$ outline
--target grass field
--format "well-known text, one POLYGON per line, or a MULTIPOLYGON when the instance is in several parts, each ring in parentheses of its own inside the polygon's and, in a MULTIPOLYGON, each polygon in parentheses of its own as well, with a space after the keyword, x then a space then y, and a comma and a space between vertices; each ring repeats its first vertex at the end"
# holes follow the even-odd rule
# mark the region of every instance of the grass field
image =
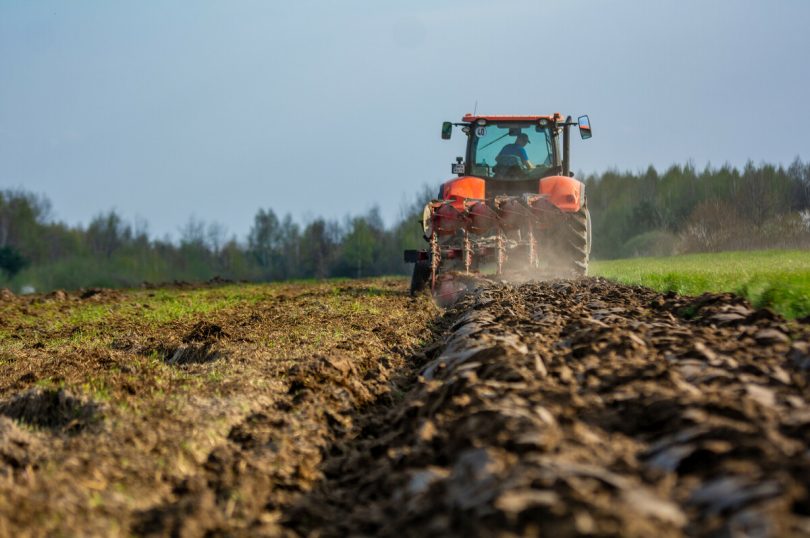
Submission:
POLYGON ((641 285, 661 291, 674 291, 681 294, 696 295, 705 292, 729 291, 745 296, 757 307, 770 307, 790 318, 810 316, 810 251, 790 251, 768 250, 687 255, 658 258, 641 258, 592 262, 590 273, 595 276, 601 276, 624 283, 641 285))

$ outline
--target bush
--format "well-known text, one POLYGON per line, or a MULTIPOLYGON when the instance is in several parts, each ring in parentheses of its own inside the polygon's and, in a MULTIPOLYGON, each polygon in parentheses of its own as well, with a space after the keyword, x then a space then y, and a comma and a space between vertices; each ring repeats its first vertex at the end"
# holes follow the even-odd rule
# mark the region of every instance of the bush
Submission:
POLYGON ((678 237, 672 233, 662 230, 652 230, 635 236, 626 242, 621 249, 622 257, 656 257, 669 256, 676 253, 678 241, 678 237))
POLYGON ((711 199, 698 204, 686 220, 681 236, 681 247, 684 252, 708 252, 733 249, 744 238, 750 238, 752 225, 741 217, 729 203, 718 199, 711 199))

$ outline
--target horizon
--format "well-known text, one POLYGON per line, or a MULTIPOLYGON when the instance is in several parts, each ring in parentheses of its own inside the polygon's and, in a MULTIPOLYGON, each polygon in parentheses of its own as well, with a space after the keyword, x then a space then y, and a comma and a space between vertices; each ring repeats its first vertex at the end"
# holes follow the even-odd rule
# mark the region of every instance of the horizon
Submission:
MULTIPOLYGON (((85 222, 70 223, 58 218, 58 212, 47 193, 37 193, 21 188, 12 188, 7 190, 33 195, 46 203, 49 215, 44 221, 54 224, 61 224, 76 229, 85 229, 93 219, 115 213, 125 226, 129 226, 135 232, 143 231, 151 242, 163 242, 179 245, 182 240, 183 228, 195 225, 210 229, 217 228, 225 242, 233 241, 242 246, 246 245, 250 233, 250 229, 240 236, 222 227, 221 223, 215 220, 206 219, 192 214, 175 230, 176 234, 166 233, 159 235, 150 230, 150 223, 137 215, 133 218, 127 218, 114 208, 98 211, 85 222)), ((651 168, 661 177, 671 170, 677 168, 683 170, 690 167, 698 173, 717 171, 728 167, 741 174, 748 165, 756 167, 772 166, 776 169, 786 171, 794 164, 809 165, 798 156, 790 163, 754 162, 750 160, 741 167, 727 163, 720 165, 709 163, 701 167, 690 161, 683 163, 674 163, 662 169, 656 168, 653 164, 633 170, 628 169, 622 170, 614 167, 595 173, 575 176, 585 181, 592 178, 601 181, 606 174, 643 176, 651 168)), ((295 215, 290 212, 279 212, 272 208, 257 208, 253 216, 262 210, 271 210, 280 221, 288 217, 300 228, 304 228, 311 223, 320 219, 329 224, 336 224, 343 228, 350 227, 352 218, 366 217, 376 212, 381 217, 385 230, 390 230, 406 217, 406 203, 415 204, 419 193, 415 189, 410 200, 404 200, 398 214, 389 219, 381 214, 379 205, 374 205, 364 210, 335 217, 326 217, 322 215, 295 215)))

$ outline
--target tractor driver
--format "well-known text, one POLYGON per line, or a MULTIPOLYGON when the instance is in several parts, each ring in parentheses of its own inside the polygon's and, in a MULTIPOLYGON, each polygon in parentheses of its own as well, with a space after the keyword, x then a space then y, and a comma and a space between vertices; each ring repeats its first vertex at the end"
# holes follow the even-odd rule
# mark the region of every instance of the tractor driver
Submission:
POLYGON ((513 155, 519 157, 526 168, 530 170, 536 167, 535 165, 529 161, 525 146, 530 143, 529 136, 525 133, 518 134, 515 142, 504 146, 501 150, 498 156, 513 155))

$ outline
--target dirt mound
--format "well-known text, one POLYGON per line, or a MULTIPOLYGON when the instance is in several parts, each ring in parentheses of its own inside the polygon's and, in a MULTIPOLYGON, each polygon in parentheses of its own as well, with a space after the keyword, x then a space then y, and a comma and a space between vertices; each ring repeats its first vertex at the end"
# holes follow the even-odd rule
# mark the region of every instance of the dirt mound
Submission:
POLYGON ((536 284, 485 286, 457 307, 459 318, 438 357, 423 367, 421 381, 392 412, 370 416, 353 440, 333 450, 338 455, 326 462, 326 479, 286 520, 298 533, 398 535, 406 528, 411 535, 577 535, 670 536, 715 534, 792 535, 810 532, 810 411, 807 378, 787 355, 796 353, 807 338, 770 311, 756 311, 734 295, 713 295, 690 300, 617 285, 596 279, 536 284))
POLYGON ((343 395, 349 404, 371 400, 371 394, 367 385, 358 374, 358 368, 349 357, 341 357, 317 357, 294 366, 287 372, 290 380, 288 393, 298 400, 307 397, 307 393, 321 389, 326 386, 340 387, 343 395))
POLYGON ((90 288, 86 289, 82 289, 78 291, 78 295, 81 300, 101 301, 104 300, 115 300, 121 298, 121 292, 116 290, 105 288, 90 288))
POLYGON ((227 337, 227 333, 219 325, 205 321, 200 321, 195 324, 189 333, 184 336, 183 341, 187 343, 192 342, 212 342, 227 337))
POLYGON ((100 421, 103 417, 101 405, 90 400, 76 395, 64 389, 59 390, 38 388, 33 388, 19 394, 10 399, 0 403, 0 414, 27 424, 37 427, 72 432, 77 432, 100 421))
POLYGON ((161 355, 166 363, 172 365, 199 364, 211 362, 228 356, 220 343, 229 336, 220 325, 203 320, 198 322, 182 337, 180 346, 177 342, 159 345, 155 349, 148 347, 143 352, 147 354, 154 351, 161 355))
MULTIPOLYGON (((224 348, 223 344, 229 337, 228 333, 219 325, 205 320, 201 320, 194 324, 191 329, 180 338, 174 338, 166 342, 154 341, 140 349, 140 354, 147 355, 155 353, 162 357, 165 363, 177 366, 189 364, 202 364, 222 359, 228 355, 224 348)), ((125 339, 115 341, 111 344, 114 348, 127 349, 133 345, 125 339)))
POLYGON ((204 343, 202 344, 196 344, 184 345, 169 349, 166 353, 164 359, 166 363, 171 365, 200 364, 211 362, 219 359, 225 356, 218 350, 214 349, 212 343, 204 343))
POLYGON ((48 300, 60 302, 63 302, 69 299, 69 295, 63 290, 55 290, 45 295, 43 299, 48 300))

